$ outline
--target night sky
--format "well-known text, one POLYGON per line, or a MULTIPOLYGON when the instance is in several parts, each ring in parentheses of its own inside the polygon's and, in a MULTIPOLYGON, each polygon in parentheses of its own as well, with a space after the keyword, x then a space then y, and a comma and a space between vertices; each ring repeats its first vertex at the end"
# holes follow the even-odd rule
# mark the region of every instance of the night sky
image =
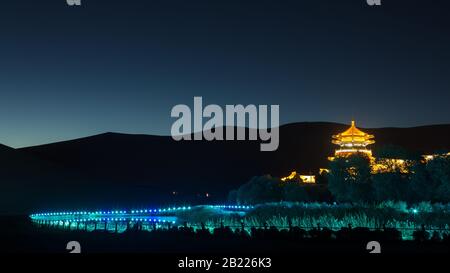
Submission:
POLYGON ((362 127, 405 127, 429 124, 450 123, 450 7, 446 0, 383 0, 381 7, 369 7, 364 0, 310 0, 306 1, 220 0, 82 0, 82 7, 68 7, 64 0, 7 0, 0 4, 0 143, 14 147, 21 147, 81 137, 109 131, 129 133, 168 135, 173 121, 169 112, 175 104, 193 104, 193 96, 203 96, 204 104, 279 104, 281 123, 304 121, 325 121, 347 123, 354 117, 362 127))

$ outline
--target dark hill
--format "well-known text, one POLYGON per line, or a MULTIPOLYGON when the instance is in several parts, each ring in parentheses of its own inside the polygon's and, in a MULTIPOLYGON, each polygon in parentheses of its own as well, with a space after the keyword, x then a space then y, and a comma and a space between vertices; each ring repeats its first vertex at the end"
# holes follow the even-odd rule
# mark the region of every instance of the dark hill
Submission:
POLYGON ((2 145, 0 145, 0 214, 26 211, 30 209, 30 204, 41 204, 45 207, 45 203, 49 201, 49 196, 59 196, 63 199, 62 194, 68 186, 76 184, 73 178, 77 176, 72 174, 66 169, 48 161, 37 158, 31 154, 2 145), (63 180, 65 183, 59 183, 63 180))
MULTIPOLYGON (((64 185, 64 189, 59 196, 64 195, 67 202, 61 202, 66 206, 135 206, 166 203, 185 200, 191 202, 211 202, 223 200, 229 190, 237 187, 255 175, 270 174, 278 176, 287 174, 294 169, 304 172, 316 172, 318 168, 327 166, 327 157, 333 153, 335 147, 330 141, 332 135, 343 130, 349 126, 333 123, 295 123, 280 127, 280 146, 276 152, 259 152, 259 143, 252 141, 174 141, 171 137, 109 133, 68 141, 26 148, 10 151, 28 155, 41 161, 50 162, 56 165, 58 170, 64 170, 67 180, 60 180, 58 185, 64 185), (209 193, 210 197, 205 200, 205 193, 209 193)), ((410 128, 393 128, 367 129, 366 131, 376 135, 374 149, 388 144, 392 144, 423 153, 430 153, 437 150, 450 150, 450 125, 438 125, 410 128)), ((60 206, 45 202, 36 207, 60 206)), ((52 195, 51 200, 61 200, 52 195)))

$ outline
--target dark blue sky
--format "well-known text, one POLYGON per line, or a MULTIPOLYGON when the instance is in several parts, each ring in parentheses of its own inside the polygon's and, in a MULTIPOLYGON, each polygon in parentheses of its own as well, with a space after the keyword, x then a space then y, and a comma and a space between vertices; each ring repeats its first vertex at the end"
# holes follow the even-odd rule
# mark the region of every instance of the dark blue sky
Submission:
POLYGON ((229 104, 280 104, 281 123, 300 121, 327 121, 347 123, 354 117, 362 127, 404 127, 427 124, 450 123, 450 54, 449 5, 446 1, 384 0, 382 7, 368 7, 364 0, 310 0, 306 1, 222 0, 120 0, 82 0, 82 7, 68 7, 63 0, 3 0, 0 13, 0 143, 20 147, 80 137, 108 131, 168 135, 173 121, 170 117, 171 106, 181 103, 193 105, 193 96, 203 96, 204 103, 229 104))

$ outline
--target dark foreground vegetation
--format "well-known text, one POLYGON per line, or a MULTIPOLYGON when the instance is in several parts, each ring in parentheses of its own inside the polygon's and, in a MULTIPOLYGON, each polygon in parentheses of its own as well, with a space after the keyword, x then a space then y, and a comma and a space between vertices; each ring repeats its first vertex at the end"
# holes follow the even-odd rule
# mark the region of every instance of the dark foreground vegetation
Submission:
POLYGON ((366 244, 374 240, 380 242, 384 253, 398 254, 437 253, 446 254, 450 249, 450 236, 436 237, 424 230, 418 229, 414 234, 415 241, 401 241, 401 234, 397 229, 389 228, 372 231, 366 228, 354 228, 350 226, 336 231, 325 228, 318 227, 308 231, 297 227, 280 230, 274 227, 267 226, 260 228, 253 228, 248 232, 240 228, 232 229, 226 226, 215 228, 211 233, 208 228, 195 230, 191 227, 175 227, 150 231, 130 231, 119 234, 101 231, 88 232, 82 231, 67 231, 55 228, 41 227, 34 225, 24 217, 2 217, 0 238, 3 252, 22 253, 67 253, 66 246, 67 242, 75 240, 81 243, 83 253, 244 253, 277 254, 284 253, 288 254, 299 253, 367 253, 366 244))
POLYGON ((246 204, 259 204, 269 202, 289 201, 294 202, 328 202, 377 203, 387 201, 404 201, 410 204, 422 202, 441 203, 450 203, 450 155, 447 151, 438 153, 432 160, 425 161, 418 155, 412 155, 406 150, 389 146, 378 152, 387 171, 377 172, 373 170, 373 164, 370 158, 364 155, 354 155, 346 157, 338 157, 328 163, 328 173, 316 174, 316 183, 310 184, 297 181, 283 181, 279 178, 270 175, 256 176, 235 190, 230 191, 228 198, 231 203, 246 204), (388 160, 401 160, 405 163, 400 167, 388 160))

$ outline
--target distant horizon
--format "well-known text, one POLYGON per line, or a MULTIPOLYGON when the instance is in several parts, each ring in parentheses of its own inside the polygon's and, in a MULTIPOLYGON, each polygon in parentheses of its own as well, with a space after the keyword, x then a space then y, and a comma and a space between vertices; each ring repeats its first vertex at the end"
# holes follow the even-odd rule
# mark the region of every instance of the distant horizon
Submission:
MULTIPOLYGON (((97 133, 82 135, 70 138, 56 138, 47 142, 38 143, 29 145, 21 146, 17 146, 9 145, 1 140, 0 139, 0 144, 15 149, 19 149, 45 145, 63 142, 92 137, 105 134, 112 134, 135 135, 140 135, 162 137, 171 137, 170 134, 145 133, 143 132, 132 132, 110 131, 104 131, 97 133)), ((450 123, 425 124, 414 126, 388 126, 372 127, 360 126, 357 119, 356 121, 355 119, 357 128, 366 129, 397 129, 395 128, 401 129, 414 128, 436 126, 450 126, 450 123)), ((283 123, 278 127, 282 127, 294 124, 315 123, 323 123, 341 125, 346 126, 350 126, 350 120, 348 123, 325 121, 298 121, 296 122, 283 123)))

